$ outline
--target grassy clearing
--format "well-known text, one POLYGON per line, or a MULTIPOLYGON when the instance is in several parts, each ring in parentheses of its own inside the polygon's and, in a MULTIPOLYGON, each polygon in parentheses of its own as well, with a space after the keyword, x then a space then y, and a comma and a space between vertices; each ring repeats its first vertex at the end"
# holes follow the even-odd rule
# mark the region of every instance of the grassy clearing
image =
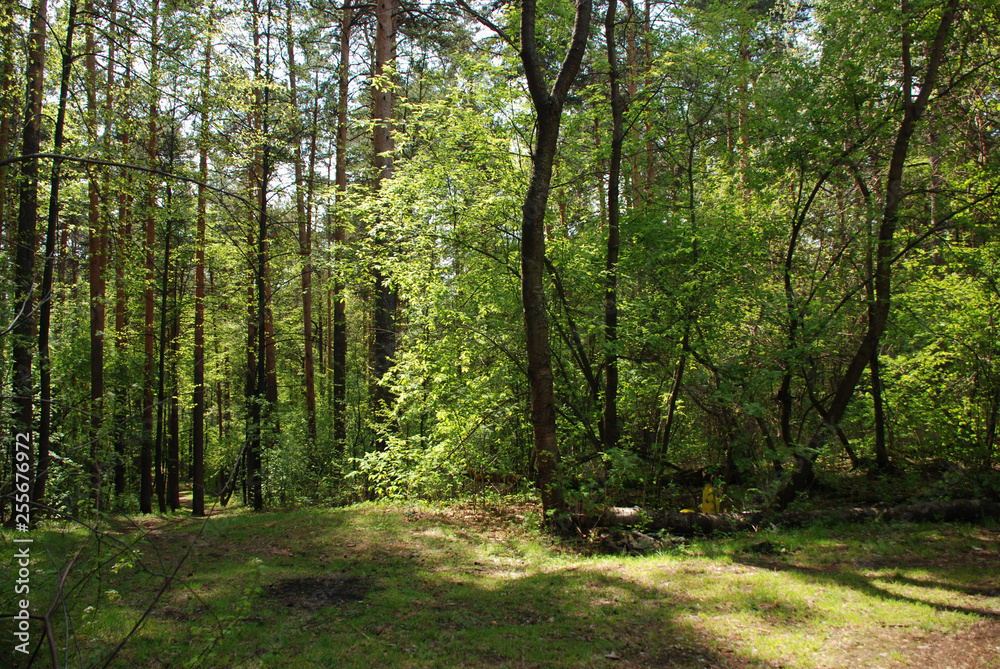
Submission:
MULTIPOLYGON (((70 621, 72 641, 62 664, 89 666, 116 645, 147 608, 164 580, 188 552, 171 586, 113 665, 125 667, 359 667, 577 667, 602 666, 750 667, 941 666, 939 658, 956 658, 952 666, 1000 667, 1000 530, 997 526, 917 525, 865 525, 809 528, 688 541, 642 557, 589 555, 587 543, 556 541, 536 531, 538 513, 526 504, 489 512, 465 506, 363 505, 333 510, 299 510, 258 514, 230 509, 204 522, 181 517, 142 517, 138 526, 117 525, 116 535, 131 551, 105 539, 99 548, 103 567, 96 571, 97 545, 92 539, 80 554, 70 584, 74 588, 69 615, 54 620, 63 639, 70 621)), ((36 603, 51 595, 57 568, 86 539, 83 531, 50 525, 34 533, 32 586, 36 603)), ((0 604, 5 612, 14 607, 6 587, 0 604)))

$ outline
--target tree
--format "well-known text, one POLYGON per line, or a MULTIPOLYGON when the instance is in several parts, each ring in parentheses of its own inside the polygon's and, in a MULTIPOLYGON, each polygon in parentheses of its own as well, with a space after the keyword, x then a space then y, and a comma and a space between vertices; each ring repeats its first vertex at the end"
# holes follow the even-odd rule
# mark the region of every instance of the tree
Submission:
MULTIPOLYGON (((898 224, 900 203, 903 197, 902 179, 911 139, 931 97, 946 48, 952 24, 958 11, 958 0, 950 0, 943 9, 936 31, 926 47, 926 63, 918 95, 913 94, 914 67, 911 52, 913 39, 909 3, 903 0, 902 61, 902 119, 898 128, 885 180, 887 190, 879 228, 874 277, 874 303, 870 309, 867 330, 850 363, 837 384, 836 391, 824 418, 825 423, 836 425, 840 422, 854 394, 858 382, 865 368, 873 364, 879 341, 885 330, 890 308, 892 267, 895 254, 893 239, 898 224)), ((779 493, 778 502, 783 507, 793 500, 797 492, 808 487, 814 478, 812 465, 815 455, 808 456, 795 452, 795 470, 789 484, 779 493)), ((825 425, 810 439, 809 450, 816 455, 828 432, 825 425)))
MULTIPOLYGON (((204 184, 208 181, 209 91, 212 57, 212 34, 208 33, 205 41, 203 66, 200 85, 200 95, 201 111, 199 141, 199 184, 197 192, 197 215, 195 277, 194 387, 192 464, 193 472, 192 501, 192 515, 199 517, 205 514, 205 484, 204 480, 205 446, 205 376, 204 320, 205 316, 205 255, 207 211, 207 200, 204 184)), ((209 24, 214 14, 214 2, 209 7, 209 24)))
POLYGON ((609 72, 610 102, 612 114, 612 138, 608 193, 608 230, 606 264, 605 323, 606 368, 603 424, 604 428, 604 447, 609 450, 618 446, 617 396, 618 392, 618 356, 616 350, 618 315, 617 290, 618 260, 620 239, 620 182, 622 157, 624 100, 621 91, 615 32, 616 24, 617 0, 609 0, 605 23, 605 31, 609 72))
MULTIPOLYGON (((107 216, 102 216, 100 204, 101 195, 99 181, 94 175, 88 179, 89 280, 90 288, 90 381, 91 385, 90 410, 90 453, 91 487, 96 509, 101 509, 102 470, 101 465, 101 446, 103 439, 104 390, 104 334, 106 323, 105 297, 106 285, 104 274, 107 258, 107 216)), ((97 141, 98 102, 97 97, 97 49, 94 34, 96 17, 93 0, 87 0, 85 11, 88 17, 86 25, 86 82, 88 105, 88 134, 97 141)), ((110 99, 106 102, 107 120, 110 121, 110 109, 111 103, 110 99)), ((112 49, 109 42, 109 61, 112 49)))
MULTIPOLYGON (((48 453, 40 449, 38 455, 38 469, 34 469, 33 399, 32 356, 31 351, 34 292, 35 228, 37 213, 38 158, 31 158, 21 163, 14 275, 15 305, 12 351, 13 365, 12 393, 15 407, 15 428, 18 433, 27 435, 30 465, 28 475, 29 490, 34 501, 39 501, 43 495, 48 466, 48 453), (35 478, 36 470, 43 483, 37 487, 35 478)), ((46 0, 36 0, 33 6, 29 42, 24 128, 22 132, 22 156, 34 156, 40 152, 45 55, 46 0)), ((12 468, 12 477, 17 470, 12 468)))
POLYGON ((560 512, 564 506, 556 425, 555 403, 544 284, 545 262, 545 232, 544 221, 563 108, 570 88, 580 67, 588 39, 592 6, 591 0, 577 0, 572 40, 563 63, 551 88, 547 88, 542 71, 542 62, 537 47, 536 24, 537 7, 535 0, 525 0, 522 5, 520 40, 520 55, 537 121, 537 130, 532 153, 532 168, 522 210, 521 253, 522 298, 526 336, 528 372, 531 389, 531 419, 538 473, 538 484, 544 512, 560 512))
MULTIPOLYGON (((333 406, 334 436, 337 449, 341 452, 345 450, 346 434, 346 402, 347 338, 346 305, 344 297, 345 285, 339 270, 334 281, 333 297, 332 340, 333 406)), ((338 85, 335 182, 337 190, 338 203, 342 201, 347 189, 348 112, 350 50, 350 38, 353 21, 352 9, 349 2, 345 2, 342 13, 339 44, 338 85)), ((344 216, 338 213, 334 235, 334 265, 340 256, 345 242, 344 216)))
MULTIPOLYGON (((145 207, 146 211, 144 230, 145 280, 144 301, 144 355, 143 378, 142 429, 140 465, 140 511, 151 514, 153 489, 152 466, 154 391, 153 393, 155 344, 154 329, 154 290, 155 268, 154 260, 156 236, 156 203, 157 181, 155 175, 150 175, 147 184, 145 207)), ((150 166, 155 168, 157 164, 157 151, 159 104, 159 0, 152 0, 150 44, 150 84, 153 92, 148 114, 147 160, 150 166)))
POLYGON ((297 77, 295 59, 295 41, 292 25, 292 6, 290 2, 287 7, 286 24, 286 37, 288 56, 289 93, 292 117, 291 135, 292 133, 295 191, 295 207, 300 249, 303 265, 301 273, 301 291, 302 295, 304 359, 303 364, 306 404, 307 438, 313 444, 316 439, 316 401, 313 352, 312 277, 312 253, 311 230, 306 214, 306 187, 303 176, 302 141, 302 127, 298 102, 297 77))
MULTIPOLYGON (((44 456, 47 462, 50 447, 52 398, 49 342, 52 300, 52 289, 55 254, 56 232, 59 216, 61 176, 61 159, 57 157, 53 161, 50 183, 50 192, 45 239, 45 251, 41 298, 39 310, 39 332, 38 336, 40 389, 39 450, 40 459, 44 456)), ((73 50, 73 38, 76 27, 77 5, 75 0, 70 3, 65 44, 63 48, 59 98, 54 139, 54 154, 60 154, 63 148, 66 108, 69 95, 69 85, 74 57, 73 50)), ((36 485, 37 501, 41 501, 44 494, 44 477, 41 486, 36 485)), ((95 501, 97 489, 94 485, 95 501)))
MULTIPOLYGON (((374 166, 377 170, 374 189, 377 193, 385 181, 392 178, 394 142, 393 137, 393 85, 392 76, 395 66, 396 47, 397 5, 396 0, 378 0, 376 12, 375 61, 372 84, 374 132, 373 136, 374 166)), ((386 422, 394 399, 390 388, 381 381, 392 366, 397 346, 395 323, 399 292, 385 269, 376 261, 372 274, 374 286, 374 331, 372 372, 376 383, 372 396, 373 412, 377 422, 386 422)), ((391 252, 380 231, 376 243, 383 255, 391 252)))

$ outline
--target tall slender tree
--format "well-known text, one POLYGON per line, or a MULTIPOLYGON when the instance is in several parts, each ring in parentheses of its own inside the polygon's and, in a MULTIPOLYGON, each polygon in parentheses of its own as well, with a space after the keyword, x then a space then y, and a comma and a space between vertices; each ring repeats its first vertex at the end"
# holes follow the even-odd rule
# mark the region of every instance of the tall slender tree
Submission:
MULTIPOLYGON (((174 220, 171 209, 172 205, 168 194, 167 210, 168 216, 164 237, 164 249, 160 288, 160 299, 158 363, 156 369, 157 386, 156 403, 156 425, 154 457, 154 475, 155 491, 160 512, 165 513, 167 509, 166 476, 164 454, 164 415, 167 399, 165 395, 167 377, 166 360, 168 345, 168 299, 171 289, 171 280, 175 273, 171 259, 174 220)), ((168 184, 166 192, 171 193, 171 188, 168 184)), ((174 146, 174 139, 169 143, 174 146)))
MULTIPOLYGON (((378 0, 376 8, 375 64, 372 88, 374 128, 373 143, 376 173, 375 190, 379 190, 385 181, 392 178, 394 166, 392 154, 395 148, 393 136, 393 74, 395 70, 397 5, 396 0, 378 0)), ((380 263, 376 262, 373 271, 374 295, 374 334, 372 370, 375 382, 372 401, 376 422, 386 422, 394 399, 391 389, 382 382, 386 373, 391 369, 396 351, 396 313, 398 305, 398 289, 380 263)), ((389 252, 388 243, 380 234, 376 241, 384 258, 389 252)))
MULTIPOLYGON (((115 237, 114 263, 115 271, 115 325, 116 399, 114 406, 114 487, 116 497, 125 494, 127 466, 126 460, 127 444, 126 416, 128 404, 126 355, 128 334, 126 328, 128 294, 126 288, 126 271, 132 239, 132 171, 122 168, 119 177, 121 181, 117 197, 117 233, 115 237)), ((109 43, 109 52, 106 121, 107 126, 117 128, 121 153, 127 153, 130 142, 130 123, 113 118, 114 111, 115 69, 115 59, 113 53, 116 41, 113 36, 109 43)), ((122 81, 122 106, 127 107, 130 101, 131 77, 131 60, 128 56, 131 37, 129 32, 118 25, 117 2, 112 0, 109 18, 109 28, 113 35, 123 34, 124 71, 122 81)), ((121 20, 128 21, 124 15, 121 20)))
POLYGON ((520 36, 520 55, 536 117, 536 130, 529 183, 522 210, 521 249, 521 291, 525 325, 529 380, 531 388, 531 422, 533 431, 538 485, 544 511, 557 513, 563 510, 564 504, 556 423, 555 402, 544 283, 545 263, 545 216, 564 103, 581 65, 589 35, 592 6, 591 0, 577 0, 572 40, 554 83, 548 88, 543 74, 542 59, 537 46, 536 0, 524 0, 522 4, 520 36))
MULTIPOLYGON (((333 294, 334 310, 332 322, 332 356, 334 427, 334 436, 337 447, 342 453, 346 442, 346 403, 347 333, 345 287, 341 272, 336 271, 333 294)), ((335 182, 338 202, 342 202, 347 190, 348 97, 349 93, 350 39, 353 18, 351 4, 345 1, 342 14, 340 36, 340 60, 338 68, 338 103, 335 182)), ((340 258, 345 240, 344 215, 338 211, 334 236, 334 252, 335 266, 340 258)))
MULTIPOLYGON (((15 306, 12 349, 13 367, 12 390, 15 408, 14 425, 17 432, 26 436, 29 449, 28 484, 32 499, 38 501, 43 497, 48 465, 48 453, 39 450, 37 472, 42 481, 40 486, 35 485, 33 420, 32 325, 34 294, 34 275, 36 240, 38 158, 22 160, 17 227, 14 274, 15 306)), ((45 45, 46 23, 46 0, 36 0, 33 6, 28 43, 28 63, 26 75, 25 116, 22 134, 22 156, 30 156, 39 154, 44 92, 45 45)), ((11 474, 16 479, 16 467, 11 474)), ((16 461, 11 457, 12 468, 16 461)))
POLYGON ((295 58, 295 39, 292 22, 292 2, 287 5, 286 22, 286 36, 288 59, 289 90, 292 119, 291 135, 294 168, 296 216, 299 236, 299 252, 302 260, 301 281, 301 296, 303 308, 303 331, 304 359, 303 366, 305 386, 307 437, 311 445, 316 441, 316 404, 313 351, 312 314, 312 264, 311 231, 306 212, 306 186, 304 182, 302 150, 302 126, 298 101, 297 76, 295 58))
MULTIPOLYGON (((100 185, 96 175, 91 175, 88 181, 89 279, 90 289, 90 362, 91 401, 90 406, 90 467, 92 493, 96 508, 101 509, 102 472, 100 459, 104 408, 104 365, 105 295, 106 286, 104 274, 106 262, 107 234, 107 216, 101 216, 100 197, 100 185)), ((85 11, 87 16, 86 29, 86 82, 88 106, 88 134, 96 143, 97 137, 98 102, 97 97, 97 47, 94 34, 95 13, 93 0, 87 0, 85 11)), ((113 38, 109 43, 109 57, 112 50, 113 38)))
MULTIPOLYGON (((195 263, 194 386, 193 390, 192 431, 193 444, 192 449, 192 515, 200 517, 205 513, 204 451, 205 447, 205 374, 204 322, 205 318, 205 254, 207 211, 207 200, 205 188, 208 178, 209 106, 209 90, 213 49, 211 30, 205 39, 205 45, 200 94, 201 112, 199 134, 199 184, 197 188, 197 219, 195 263)), ((214 18, 214 1, 209 8, 209 24, 214 18)), ((222 409, 220 400, 218 409, 219 413, 220 429, 222 424, 222 409)))
POLYGON ((794 500, 796 494, 809 486, 814 478, 813 461, 827 435, 827 425, 837 425, 844 415, 865 369, 870 365, 886 327, 890 307, 892 267, 895 253, 894 238, 900 215, 899 208, 904 195, 902 180, 911 140, 931 98, 945 53, 952 25, 959 11, 959 0, 950 0, 943 6, 934 36, 927 43, 923 60, 925 69, 919 84, 919 93, 913 94, 914 77, 912 17, 908 0, 902 0, 902 118, 898 127, 885 180, 886 191, 878 235, 874 275, 874 302, 869 313, 867 330, 849 364, 839 380, 822 427, 810 440, 808 454, 795 452, 795 467, 791 479, 778 495, 779 505, 785 506, 794 500))
POLYGON ((248 463, 248 494, 255 510, 263 510, 263 451, 265 444, 265 433, 274 428, 270 420, 276 404, 276 378, 273 328, 270 305, 268 191, 272 167, 270 136, 271 54, 270 50, 271 6, 267 6, 267 33, 261 33, 259 0, 252 0, 252 35, 254 47, 254 118, 260 145, 260 159, 252 170, 256 191, 254 222, 256 229, 256 245, 249 247, 254 255, 252 296, 255 300, 255 329, 256 341, 251 340, 252 347, 256 348, 256 376, 253 382, 250 406, 250 443, 248 463))
MULTIPOLYGON (((144 366, 141 451, 140 460, 140 510, 144 513, 151 513, 153 488, 152 471, 155 347, 154 320, 155 309, 154 294, 155 266, 154 260, 156 236, 156 198, 158 187, 157 177, 152 173, 147 181, 144 245, 145 264, 144 315, 144 366)), ((159 0, 152 0, 150 44, 150 72, 151 96, 148 116, 147 159, 150 167, 156 168, 159 125, 159 0)))
POLYGON ((605 318, 606 360, 604 406, 604 445, 607 450, 618 446, 618 428, 617 399, 619 378, 617 344, 618 309, 617 294, 618 261, 620 241, 620 183, 622 156, 624 99, 621 90, 617 50, 616 27, 617 0, 609 0, 605 23, 605 27, 612 121, 612 132, 608 195, 608 227, 605 286, 605 318))
MULTIPOLYGON (((38 334, 40 390, 39 425, 39 457, 47 462, 49 455, 52 409, 50 355, 49 346, 56 236, 59 214, 62 159, 56 156, 53 160, 50 182, 50 194, 45 239, 45 251, 41 299, 39 307, 39 330, 38 334)), ((73 49, 73 39, 76 26, 77 0, 70 0, 66 37, 62 50, 62 64, 60 78, 60 90, 53 146, 54 153, 58 156, 62 153, 67 102, 69 98, 69 86, 74 58, 73 49)), ((39 477, 41 485, 36 484, 37 500, 41 500, 44 495, 47 466, 39 469, 46 473, 39 477)))

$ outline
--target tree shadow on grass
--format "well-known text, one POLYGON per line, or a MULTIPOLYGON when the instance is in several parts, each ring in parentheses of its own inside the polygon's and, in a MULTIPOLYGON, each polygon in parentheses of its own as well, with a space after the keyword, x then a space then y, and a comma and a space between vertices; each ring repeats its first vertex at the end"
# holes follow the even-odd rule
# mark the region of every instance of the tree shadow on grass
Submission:
POLYGON ((943 589, 969 596, 995 596, 990 589, 953 584, 943 580, 922 580, 904 576, 899 572, 907 566, 901 561, 887 560, 881 564, 880 569, 895 572, 884 576, 866 576, 855 569, 829 567, 821 568, 790 564, 784 561, 770 560, 742 555, 733 555, 733 562, 754 568, 791 573, 808 578, 813 581, 829 583, 855 590, 869 597, 878 598, 909 604, 924 606, 943 612, 969 614, 1000 621, 1000 611, 981 607, 948 604, 904 595, 878 585, 878 581, 930 589, 943 589))
MULTIPOLYGON (((697 602, 682 593, 636 583, 593 562, 543 571, 529 565, 515 542, 490 545, 494 552, 484 559, 473 536, 457 538, 435 521, 411 524, 369 518, 356 522, 347 512, 323 514, 326 530, 318 532, 315 514, 236 517, 216 526, 186 573, 199 597, 172 596, 162 607, 169 615, 158 616, 124 649, 120 666, 180 666, 195 657, 199 667, 593 667, 714 667, 732 669, 775 666, 711 637, 697 622, 697 602), (261 583, 245 609, 238 609, 254 571, 246 565, 253 558, 263 560, 261 583), (341 598, 325 596, 345 584, 365 584, 341 598)), ((167 560, 182 541, 164 541, 167 560)))

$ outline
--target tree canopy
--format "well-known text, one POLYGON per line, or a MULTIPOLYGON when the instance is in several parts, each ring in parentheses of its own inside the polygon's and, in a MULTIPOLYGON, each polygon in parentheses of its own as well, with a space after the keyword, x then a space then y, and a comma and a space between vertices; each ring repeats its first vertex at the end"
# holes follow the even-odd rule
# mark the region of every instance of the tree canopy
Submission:
POLYGON ((1000 495, 997 451, 1000 408, 1000 165, 1000 4, 959 0, 769 2, 588 0, 335 3, 280 0, 17 0, 0 8, 0 422, 6 500, 13 489, 15 434, 30 435, 33 501, 72 513, 180 507, 179 489, 191 484, 195 515, 214 500, 263 507, 391 497, 450 498, 479 488, 532 489, 553 516, 625 504, 669 505, 673 489, 692 476, 730 486, 745 508, 790 506, 830 470, 897 472, 926 466, 959 467, 985 497, 1000 495))

